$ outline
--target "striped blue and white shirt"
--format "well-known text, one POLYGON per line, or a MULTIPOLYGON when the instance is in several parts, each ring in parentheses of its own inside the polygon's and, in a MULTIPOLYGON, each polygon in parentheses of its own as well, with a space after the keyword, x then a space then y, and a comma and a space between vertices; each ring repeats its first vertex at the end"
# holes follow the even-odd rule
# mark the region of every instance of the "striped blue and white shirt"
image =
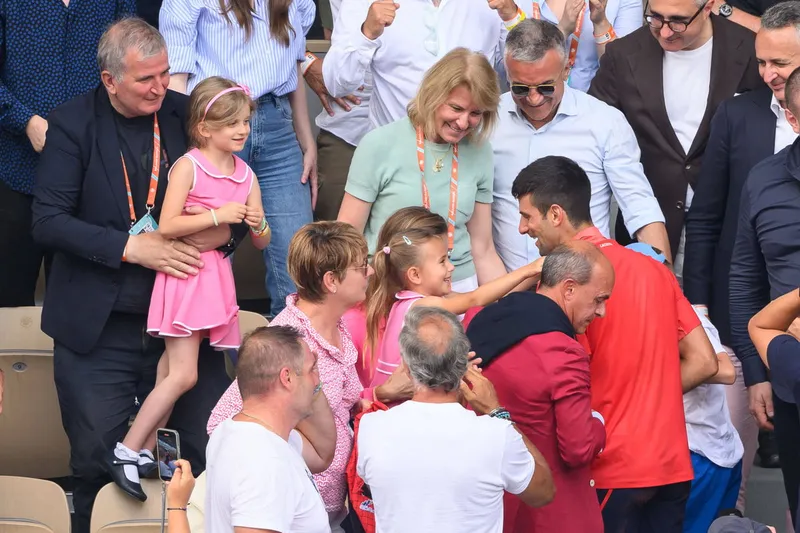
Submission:
POLYGON ((167 43, 171 73, 189 73, 188 91, 192 90, 198 83, 210 76, 221 76, 248 86, 255 99, 269 93, 281 96, 296 90, 298 81, 297 63, 305 58, 305 36, 314 21, 316 8, 312 0, 293 0, 289 9, 289 17, 292 28, 289 45, 285 46, 271 35, 269 27, 268 0, 255 0, 255 7, 253 31, 248 41, 245 37, 245 30, 238 25, 233 14, 229 14, 230 22, 221 14, 218 0, 164 0, 160 13, 159 28, 167 43))

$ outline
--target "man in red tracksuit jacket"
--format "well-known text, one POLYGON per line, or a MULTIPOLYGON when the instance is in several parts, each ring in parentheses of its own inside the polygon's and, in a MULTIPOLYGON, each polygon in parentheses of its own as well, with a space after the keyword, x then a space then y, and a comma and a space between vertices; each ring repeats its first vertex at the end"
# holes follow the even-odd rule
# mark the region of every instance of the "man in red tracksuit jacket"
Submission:
POLYGON ((574 336, 583 332, 594 318, 603 316, 606 303, 615 282, 612 265, 599 250, 589 243, 577 242, 556 249, 545 259, 539 293, 514 293, 476 313, 471 310, 466 317, 467 333, 476 354, 483 359, 484 375, 494 384, 500 403, 508 410, 518 427, 542 453, 550 466, 557 490, 554 501, 540 509, 526 506, 515 496, 506 493, 504 504, 504 533, 603 533, 603 522, 589 466, 605 445, 606 437, 602 415, 591 410, 589 356, 574 336), (562 265, 573 265, 572 271, 562 265))

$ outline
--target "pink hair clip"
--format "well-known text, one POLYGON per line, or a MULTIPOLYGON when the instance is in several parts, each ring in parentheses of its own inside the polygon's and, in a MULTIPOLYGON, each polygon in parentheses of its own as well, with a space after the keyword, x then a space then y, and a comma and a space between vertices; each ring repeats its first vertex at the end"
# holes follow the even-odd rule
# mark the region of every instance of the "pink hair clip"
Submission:
POLYGON ((241 91, 245 93, 248 97, 251 97, 251 92, 249 88, 244 85, 239 84, 237 85, 223 90, 218 93, 210 100, 205 109, 203 117, 201 122, 205 120, 208 112, 212 105, 221 97, 226 94, 237 91, 241 91))
POLYGON ((390 248, 389 246, 385 246, 383 249, 383 253, 387 255, 391 254, 390 253, 390 248))

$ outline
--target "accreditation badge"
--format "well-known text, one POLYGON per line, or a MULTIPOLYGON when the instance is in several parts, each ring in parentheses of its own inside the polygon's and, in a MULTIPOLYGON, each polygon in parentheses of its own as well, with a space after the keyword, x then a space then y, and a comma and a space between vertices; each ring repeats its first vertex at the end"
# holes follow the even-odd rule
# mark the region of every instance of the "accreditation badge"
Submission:
POLYGON ((158 229, 158 224, 149 212, 133 225, 129 231, 129 235, 136 235, 153 232, 158 229))

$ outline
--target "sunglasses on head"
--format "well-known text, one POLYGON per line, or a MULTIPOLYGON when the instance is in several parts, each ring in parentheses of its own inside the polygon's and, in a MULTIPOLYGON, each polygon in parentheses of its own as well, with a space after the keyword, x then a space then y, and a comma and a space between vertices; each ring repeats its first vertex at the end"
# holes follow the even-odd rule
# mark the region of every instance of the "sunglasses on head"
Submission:
POLYGON ((523 97, 527 97, 530 93, 531 90, 536 90, 541 96, 550 97, 554 94, 556 87, 554 84, 544 84, 532 86, 522 84, 512 83, 510 88, 512 93, 516 96, 523 97))

